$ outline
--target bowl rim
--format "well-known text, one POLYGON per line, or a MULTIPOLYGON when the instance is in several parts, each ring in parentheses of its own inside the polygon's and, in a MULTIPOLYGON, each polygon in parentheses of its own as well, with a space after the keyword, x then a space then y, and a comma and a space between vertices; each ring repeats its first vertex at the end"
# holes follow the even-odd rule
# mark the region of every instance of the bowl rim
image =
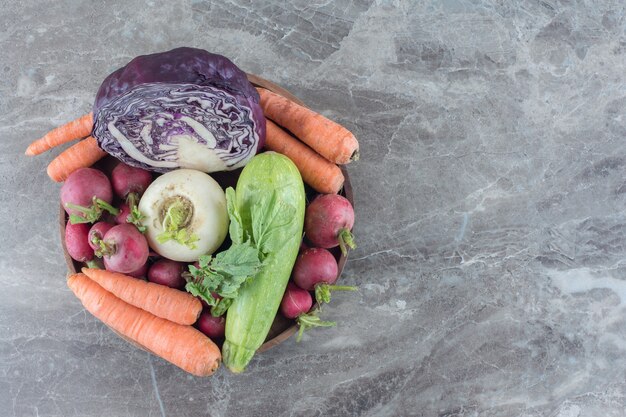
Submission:
MULTIPOLYGON (((247 73, 247 77, 250 82, 257 87, 261 87, 283 96, 305 107, 309 107, 303 101, 284 88, 270 81, 253 74, 247 73)), ((64 238, 67 218, 64 208, 59 203, 59 223, 62 248, 66 264, 68 268, 68 274, 73 274, 79 272, 78 262, 73 260, 68 253, 64 238)), ((293 323, 280 333, 270 339, 266 339, 256 352, 260 353, 266 351, 280 344, 297 332, 298 326, 295 320, 289 320, 293 323)), ((352 187, 346 167, 340 164, 339 166, 344 176, 344 184, 343 189, 339 192, 354 206, 354 199, 352 187)), ((338 262, 338 280, 340 279, 348 257, 347 255, 340 254, 338 262)), ((115 332, 121 337, 132 344, 149 352, 149 350, 115 332)), ((317 307, 317 302, 313 307, 317 307)))

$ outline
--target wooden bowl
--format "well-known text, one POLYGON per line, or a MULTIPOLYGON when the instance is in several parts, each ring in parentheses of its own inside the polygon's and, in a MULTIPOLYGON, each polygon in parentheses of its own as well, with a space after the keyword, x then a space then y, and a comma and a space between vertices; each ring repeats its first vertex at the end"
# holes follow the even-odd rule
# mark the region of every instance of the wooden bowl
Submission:
MULTIPOLYGON (((263 352, 281 343, 294 334, 297 330, 297 325, 294 320, 285 318, 279 311, 275 319, 264 343, 258 350, 258 352, 263 352)), ((59 222, 61 238, 65 260, 70 273, 75 273, 81 270, 84 265, 79 262, 75 261, 69 256, 65 243, 65 228, 67 220, 67 216, 62 206, 60 204, 59 217, 59 222)), ((285 89, 271 82, 251 74, 247 74, 248 78, 253 85, 265 88, 283 96, 301 105, 305 105, 302 101, 285 89)), ((229 186, 234 186, 241 170, 227 172, 215 173, 209 174, 224 187, 229 186)), ((340 194, 347 198, 354 207, 352 190, 348 174, 344 166, 340 167, 345 178, 344 187, 340 194)), ((93 166, 108 174, 117 162, 115 158, 108 156, 93 166)), ((337 260, 338 264, 339 275, 341 275, 347 259, 347 257, 342 255, 338 247, 330 250, 337 260)), ((306 185, 307 198, 308 202, 318 194, 306 185)), ((119 335, 134 345, 147 351, 149 350, 119 335)))

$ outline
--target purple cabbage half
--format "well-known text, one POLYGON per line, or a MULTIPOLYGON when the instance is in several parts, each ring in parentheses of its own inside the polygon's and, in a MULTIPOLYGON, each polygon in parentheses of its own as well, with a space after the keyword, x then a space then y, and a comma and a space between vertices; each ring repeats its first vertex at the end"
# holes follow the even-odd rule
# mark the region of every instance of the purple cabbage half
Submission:
POLYGON ((191 168, 209 172, 231 170, 244 166, 263 146, 265 138, 265 119, 259 103, 259 95, 244 73, 225 57, 195 48, 179 48, 167 52, 138 57, 106 78, 98 92, 94 106, 94 124, 93 135, 102 149, 127 164, 158 172, 164 172, 178 168, 191 168))

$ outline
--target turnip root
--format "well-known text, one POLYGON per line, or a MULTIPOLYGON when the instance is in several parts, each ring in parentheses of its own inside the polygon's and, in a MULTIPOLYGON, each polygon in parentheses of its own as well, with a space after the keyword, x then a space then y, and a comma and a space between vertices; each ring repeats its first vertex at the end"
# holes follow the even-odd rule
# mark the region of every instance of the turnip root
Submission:
POLYGON ((201 255, 213 253, 223 242, 228 232, 229 223, 224 192, 215 180, 203 172, 189 169, 178 169, 161 175, 147 188, 139 203, 139 212, 145 217, 142 223, 146 228, 146 236, 151 248, 163 257, 176 261, 187 262, 196 261, 201 255))
POLYGON ((345 198, 339 195, 329 194, 324 194, 316 197, 308 206, 306 210, 304 228, 306 237, 315 247, 328 248, 339 246, 344 256, 346 256, 348 248, 352 249, 356 248, 351 230, 354 224, 354 211, 349 201, 345 198))

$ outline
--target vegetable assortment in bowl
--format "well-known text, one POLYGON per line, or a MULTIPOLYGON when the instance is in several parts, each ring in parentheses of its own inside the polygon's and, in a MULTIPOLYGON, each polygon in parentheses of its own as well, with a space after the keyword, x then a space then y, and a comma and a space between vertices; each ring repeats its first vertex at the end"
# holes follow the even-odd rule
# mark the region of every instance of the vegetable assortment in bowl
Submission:
POLYGON ((105 79, 97 94, 93 112, 56 129, 30 145, 26 155, 37 155, 62 143, 81 139, 52 160, 47 172, 54 181, 63 181, 60 217, 61 233, 70 274, 68 285, 87 309, 124 339, 197 376, 210 376, 222 361, 231 372, 243 372, 256 354, 280 343, 299 330, 298 342, 307 328, 336 324, 323 318, 322 304, 330 302, 332 291, 357 289, 335 284, 347 259, 347 251, 355 246, 351 231, 354 221, 350 184, 344 164, 359 157, 358 142, 347 129, 306 108, 298 99, 280 87, 258 77, 244 73, 225 57, 194 48, 179 48, 168 52, 137 57, 105 79))

